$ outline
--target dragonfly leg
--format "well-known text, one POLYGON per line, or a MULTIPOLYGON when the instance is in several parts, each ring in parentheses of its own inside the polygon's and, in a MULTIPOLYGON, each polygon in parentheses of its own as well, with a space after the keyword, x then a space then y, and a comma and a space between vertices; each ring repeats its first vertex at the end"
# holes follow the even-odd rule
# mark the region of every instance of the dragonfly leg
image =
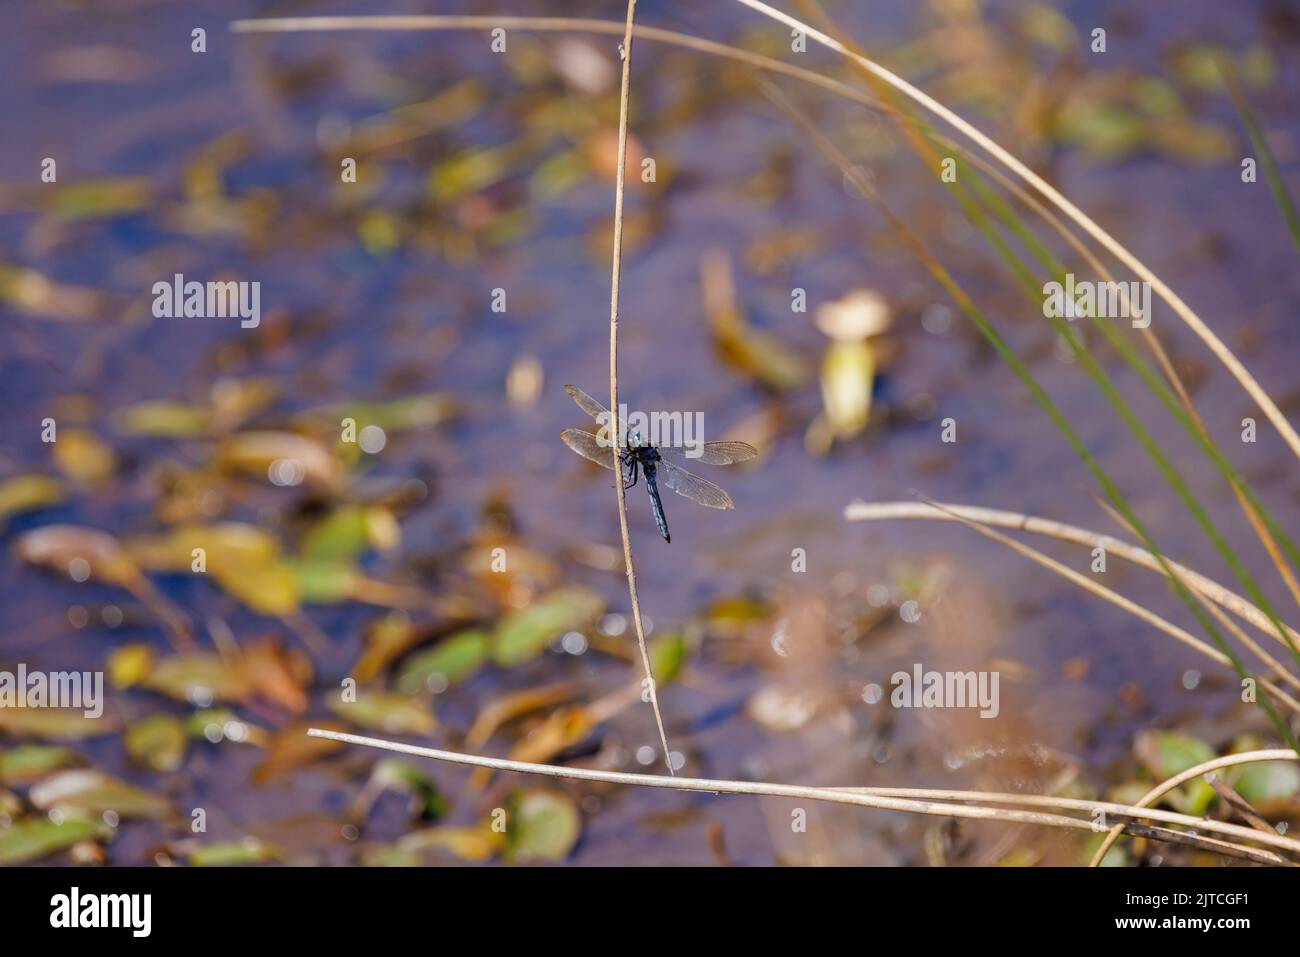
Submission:
POLYGON ((638 459, 630 457, 624 461, 630 474, 630 480, 625 480, 625 489, 630 489, 636 486, 638 479, 638 459))

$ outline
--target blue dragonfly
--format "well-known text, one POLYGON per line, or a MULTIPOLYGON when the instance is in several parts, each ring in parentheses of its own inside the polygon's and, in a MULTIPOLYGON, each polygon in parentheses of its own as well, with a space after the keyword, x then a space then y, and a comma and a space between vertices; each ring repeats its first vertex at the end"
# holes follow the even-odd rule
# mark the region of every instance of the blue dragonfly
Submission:
MULTIPOLYGON (((639 474, 643 474, 654 518, 665 542, 671 542, 667 521, 657 482, 662 479, 664 486, 697 503, 711 508, 734 509, 732 497, 722 488, 689 472, 663 457, 660 449, 645 442, 638 431, 629 432, 626 447, 618 449, 618 457, 623 467, 625 489, 635 487, 639 474)), ((587 459, 610 470, 615 470, 614 444, 582 429, 565 429, 560 436, 570 449, 587 459)), ((757 450, 747 443, 738 441, 718 441, 702 443, 698 460, 711 465, 728 465, 757 457, 757 450)), ((610 413, 600 402, 573 385, 566 385, 565 390, 583 410, 608 430, 612 420, 610 413)), ((684 449, 663 449, 663 451, 684 454, 684 449)))

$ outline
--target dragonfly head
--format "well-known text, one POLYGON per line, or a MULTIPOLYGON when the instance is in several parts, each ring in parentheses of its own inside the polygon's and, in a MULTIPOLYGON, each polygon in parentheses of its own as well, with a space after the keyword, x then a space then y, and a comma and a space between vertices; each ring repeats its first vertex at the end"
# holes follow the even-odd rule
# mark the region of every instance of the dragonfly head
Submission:
POLYGON ((630 448, 642 448, 645 444, 643 439, 639 430, 631 430, 628 434, 628 444, 630 448))

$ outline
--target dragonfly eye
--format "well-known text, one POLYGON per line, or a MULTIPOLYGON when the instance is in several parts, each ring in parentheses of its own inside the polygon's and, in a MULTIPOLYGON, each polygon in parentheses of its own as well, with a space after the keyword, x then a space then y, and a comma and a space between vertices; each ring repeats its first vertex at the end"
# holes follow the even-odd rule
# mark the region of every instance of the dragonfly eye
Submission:
POLYGON ((639 447, 643 445, 643 443, 640 432, 638 430, 634 430, 629 433, 630 444, 635 447, 639 447))

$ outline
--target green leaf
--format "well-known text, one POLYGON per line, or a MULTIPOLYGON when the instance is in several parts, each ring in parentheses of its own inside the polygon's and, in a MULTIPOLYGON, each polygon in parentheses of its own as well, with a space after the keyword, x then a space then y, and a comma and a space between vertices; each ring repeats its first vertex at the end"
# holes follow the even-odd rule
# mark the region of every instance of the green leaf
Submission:
POLYGON ((184 761, 187 744, 185 729, 180 721, 170 715, 155 715, 129 726, 124 737, 126 749, 133 759, 155 771, 170 772, 177 770, 184 761))
POLYGON ((423 765, 403 759, 387 758, 377 762, 371 773, 371 780, 386 790, 393 790, 417 797, 424 814, 432 818, 444 817, 450 810, 450 803, 440 792, 436 784, 423 765))
POLYGON ((237 564, 224 562, 210 566, 212 577, 229 593, 253 611, 268 616, 278 617, 292 614, 299 609, 301 592, 298 575, 288 563, 276 560, 269 560, 259 564, 237 564))
POLYGON ((78 753, 66 747, 42 745, 25 745, 0 753, 0 783, 7 785, 28 784, 54 771, 81 763, 82 759, 78 753))
POLYGON ((508 816, 508 853, 513 860, 524 862, 535 860, 559 862, 568 857, 581 833, 581 816, 573 801, 559 792, 538 790, 526 792, 514 798, 508 816))
POLYGON ((87 718, 81 709, 31 708, 19 708, 5 707, 0 709, 0 730, 19 738, 33 738, 43 740, 77 740, 110 734, 117 730, 117 724, 107 717, 87 718))
POLYGON ((32 786, 29 792, 29 799, 34 806, 46 811, 56 809, 72 817, 91 818, 110 810, 122 818, 159 818, 171 810, 170 802, 163 796, 151 793, 93 769, 79 769, 59 772, 32 786))
POLYGON ((512 666, 535 657, 554 639, 571 630, 579 630, 590 625, 604 608, 604 602, 596 592, 582 586, 569 586, 552 591, 525 608, 507 614, 498 625, 493 640, 493 659, 502 666, 512 666))
POLYGON ((1252 804, 1265 804, 1269 802, 1294 798, 1300 790, 1300 767, 1290 762, 1267 762, 1243 766, 1233 782, 1233 787, 1244 799, 1252 804))
POLYGON ((410 832, 398 842, 396 849, 407 854, 415 854, 427 848, 435 848, 448 851, 464 860, 477 863, 490 860, 502 846, 506 836, 485 826, 450 827, 441 826, 410 832))
POLYGON ((313 562, 336 562, 352 565, 370 546, 366 508, 356 505, 345 505, 336 509, 317 522, 304 537, 300 553, 305 560, 313 562))
POLYGON ((428 704, 406 695, 389 692, 373 692, 359 691, 355 701, 336 701, 331 708, 340 717, 354 725, 393 734, 430 735, 437 729, 437 723, 428 704))
POLYGON ((351 596, 359 574, 358 569, 351 564, 334 561, 287 562, 285 566, 291 569, 299 596, 304 603, 329 604, 346 600, 351 596))
POLYGON ((252 695, 254 689, 241 670, 214 653, 197 653, 166 658, 156 664, 152 672, 142 682, 144 686, 163 693, 175 699, 205 706, 215 701, 241 701, 252 695))
MULTIPOLYGON (((1183 732, 1158 730, 1141 732, 1135 740, 1134 749, 1135 755, 1157 780, 1165 780, 1215 757, 1213 749, 1203 741, 1183 732)), ((1186 795, 1186 809, 1188 813, 1201 815, 1214 799, 1216 791, 1202 778, 1188 783, 1184 788, 1186 795)))
POLYGON ((201 867, 234 866, 245 866, 280 859, 281 851, 274 846, 250 837, 241 841, 219 842, 200 846, 187 852, 187 860, 192 866, 201 867))
POLYGON ((56 215, 67 220, 74 220, 113 217, 142 210, 150 204, 153 184, 149 177, 111 177, 57 185, 51 192, 48 205, 56 215))
POLYGON ((69 819, 57 823, 46 818, 26 818, 0 830, 0 865, 9 866, 34 861, 70 847, 82 841, 108 835, 109 829, 103 824, 87 820, 69 819))
POLYGON ((490 641, 488 633, 479 629, 470 629, 450 636, 431 649, 412 658, 401 671, 398 680, 398 688, 409 694, 424 688, 429 678, 434 675, 441 674, 449 685, 465 679, 478 670, 488 660, 490 641))
POLYGON ((687 648, 685 640, 678 634, 668 634, 652 640, 647 649, 655 681, 662 685, 669 683, 679 675, 686 660, 687 648))
POLYGON ((123 410, 117 417, 117 427, 126 435, 166 438, 186 438, 200 436, 207 432, 211 423, 211 413, 203 407, 169 400, 154 400, 135 404, 123 410))

